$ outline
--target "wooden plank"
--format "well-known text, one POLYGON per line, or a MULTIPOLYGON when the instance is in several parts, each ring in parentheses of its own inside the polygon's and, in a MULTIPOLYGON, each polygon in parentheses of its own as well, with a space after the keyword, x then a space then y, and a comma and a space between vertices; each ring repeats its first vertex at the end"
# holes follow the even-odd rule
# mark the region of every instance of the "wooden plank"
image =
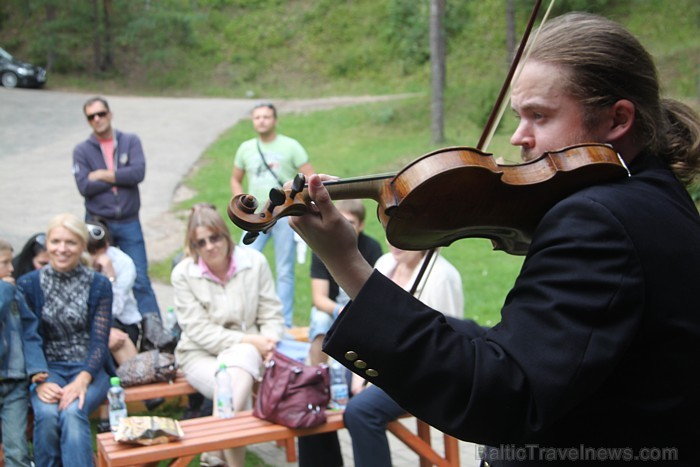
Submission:
POLYGON ((197 393, 196 389, 191 386, 184 377, 180 377, 171 383, 165 382, 125 388, 125 396, 126 402, 142 401, 160 397, 173 397, 197 393))

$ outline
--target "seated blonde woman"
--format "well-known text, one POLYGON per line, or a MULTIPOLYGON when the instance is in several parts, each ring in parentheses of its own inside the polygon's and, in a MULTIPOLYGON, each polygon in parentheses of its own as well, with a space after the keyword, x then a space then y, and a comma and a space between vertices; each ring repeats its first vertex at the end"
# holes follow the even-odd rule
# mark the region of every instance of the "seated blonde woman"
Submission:
MULTIPOLYGON (((193 207, 188 224, 185 242, 186 257, 173 270, 171 280, 174 290, 174 308, 182 332, 175 354, 180 366, 190 384, 206 397, 214 399, 215 374, 220 364, 225 363, 231 377, 235 411, 250 408, 253 384, 260 377, 263 363, 271 354, 284 329, 282 307, 275 291, 273 278, 265 257, 254 249, 235 246, 225 222, 213 206, 200 204, 193 207)), ((227 465, 236 467, 244 465, 245 448, 224 450, 227 465)))

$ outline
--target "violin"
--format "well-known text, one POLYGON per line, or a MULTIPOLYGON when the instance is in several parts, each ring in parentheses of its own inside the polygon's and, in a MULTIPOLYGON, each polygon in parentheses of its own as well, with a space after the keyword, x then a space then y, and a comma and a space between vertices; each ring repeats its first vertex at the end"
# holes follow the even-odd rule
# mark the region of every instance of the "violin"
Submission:
MULTIPOLYGON (((546 153, 536 159, 521 164, 499 165, 490 154, 483 151, 494 131, 518 63, 523 53, 541 3, 537 0, 506 78, 476 148, 450 147, 431 152, 413 161, 398 173, 323 182, 333 199, 370 198, 378 203, 377 214, 391 244, 405 250, 430 250, 449 245, 460 238, 477 237, 491 239, 495 249, 518 255, 526 253, 537 225, 546 212, 559 201, 586 186, 610 181, 630 175, 623 160, 608 144, 581 144, 546 153)), ((245 194, 236 196, 229 203, 228 214, 233 223, 248 232, 242 241, 249 245, 259 233, 267 231, 280 217, 307 214, 310 200, 303 175, 298 174, 289 190, 271 189, 269 199, 259 213, 259 203, 254 197, 245 194)), ((423 275, 422 269, 414 287, 423 275)))
MULTIPOLYGON (((580 144, 544 154, 536 159, 521 164, 499 165, 491 154, 470 147, 448 147, 427 154, 413 161, 397 173, 323 182, 333 199, 367 198, 378 202, 377 214, 391 244, 406 250, 425 250, 449 245, 458 239, 475 237, 491 239, 495 249, 519 256, 526 253, 536 227, 543 216, 552 206, 572 193, 590 185, 607 182, 630 175, 623 160, 608 144, 580 144)), ((228 205, 228 214, 233 223, 247 232, 244 243, 251 243, 259 233, 267 231, 280 217, 307 214, 311 202, 303 174, 298 174, 288 189, 271 189, 270 198, 258 213, 259 202, 252 196, 245 194, 235 196, 228 205)))

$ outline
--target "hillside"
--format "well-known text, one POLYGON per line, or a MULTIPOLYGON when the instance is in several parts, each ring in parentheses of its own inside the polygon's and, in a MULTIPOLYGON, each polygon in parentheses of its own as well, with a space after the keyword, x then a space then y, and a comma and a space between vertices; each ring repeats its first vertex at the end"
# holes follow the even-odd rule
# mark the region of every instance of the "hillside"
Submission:
MULTIPOLYGON (((292 97, 374 94, 425 91, 429 90, 428 0, 355 0, 349 3, 335 0, 94 0, 95 9, 85 8, 85 1, 5 0, 0 5, 0 45, 12 53, 50 68, 48 87, 143 94, 245 97, 261 96, 292 97)), ((700 15, 700 4, 692 0, 566 0, 557 2, 554 14, 584 8, 620 20, 636 33, 654 54, 670 95, 689 99, 699 98, 700 42, 696 40, 700 15)), ((470 99, 470 112, 483 116, 483 102, 490 102, 506 66, 505 27, 505 1, 446 1, 446 21, 448 52, 448 96, 480 96, 479 100, 470 99)), ((515 0, 519 35, 533 0, 515 0)))

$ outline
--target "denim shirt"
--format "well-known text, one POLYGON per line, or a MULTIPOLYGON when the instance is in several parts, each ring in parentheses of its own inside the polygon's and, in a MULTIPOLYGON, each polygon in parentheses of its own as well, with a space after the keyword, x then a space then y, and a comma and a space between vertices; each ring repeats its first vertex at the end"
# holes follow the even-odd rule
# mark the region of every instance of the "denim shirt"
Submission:
POLYGON ((42 341, 38 331, 38 319, 28 308, 22 294, 12 285, 0 279, 0 379, 24 379, 37 373, 48 371, 47 363, 42 348, 42 341))

